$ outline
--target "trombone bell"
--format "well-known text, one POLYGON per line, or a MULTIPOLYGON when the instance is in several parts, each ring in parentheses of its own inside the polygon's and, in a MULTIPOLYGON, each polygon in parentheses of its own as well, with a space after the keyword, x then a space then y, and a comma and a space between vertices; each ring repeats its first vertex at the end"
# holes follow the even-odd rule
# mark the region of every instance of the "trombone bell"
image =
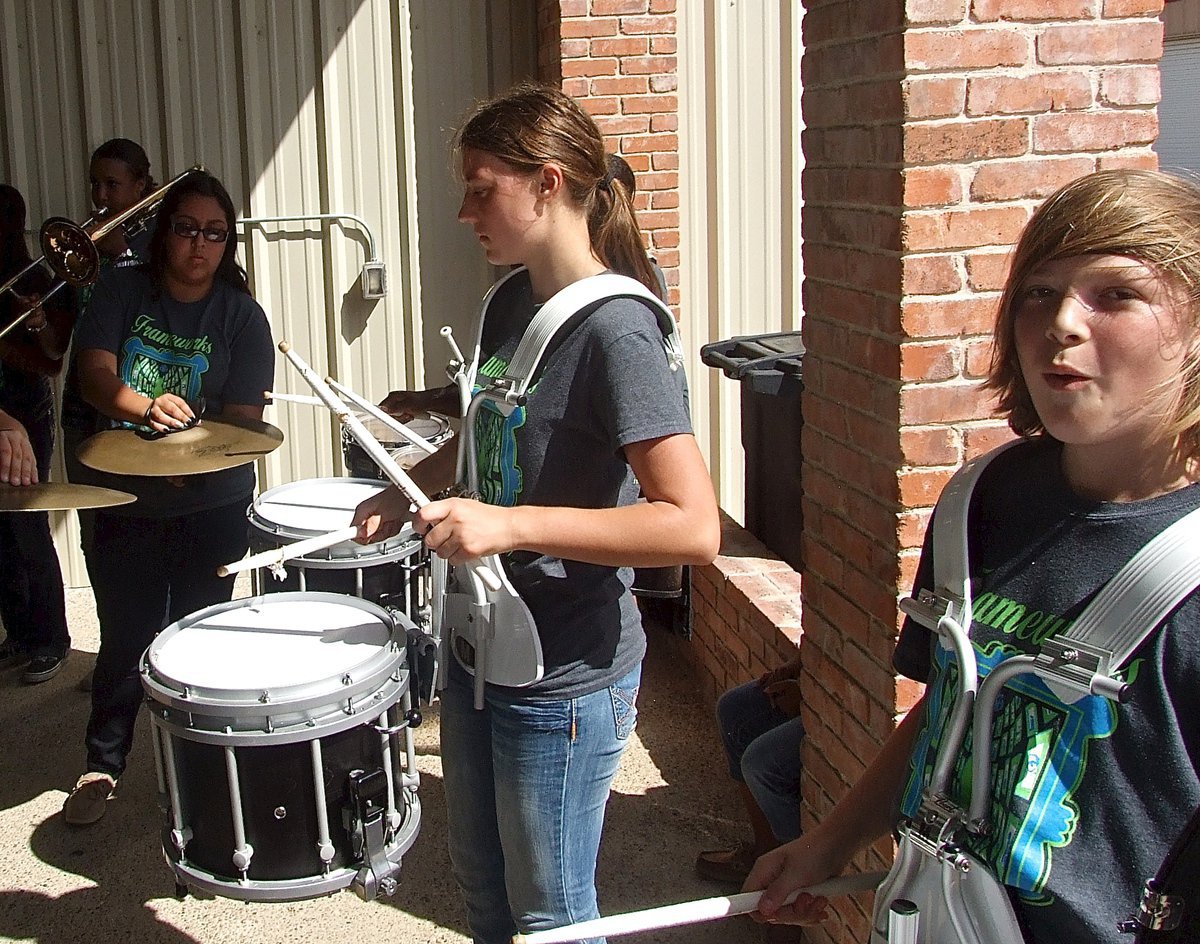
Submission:
POLYGON ((83 227, 71 220, 61 217, 50 217, 41 227, 39 240, 44 260, 58 278, 75 287, 91 284, 98 277, 100 265, 99 253, 95 243, 83 227))

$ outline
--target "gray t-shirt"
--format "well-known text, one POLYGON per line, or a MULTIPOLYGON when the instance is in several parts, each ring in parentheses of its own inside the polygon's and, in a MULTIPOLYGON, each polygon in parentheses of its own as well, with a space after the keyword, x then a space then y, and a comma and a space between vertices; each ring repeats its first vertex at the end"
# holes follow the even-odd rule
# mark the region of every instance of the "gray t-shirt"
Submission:
MULTIPOLYGON (((602 508, 633 504, 639 491, 622 449, 628 444, 692 431, 677 376, 669 369, 658 322, 644 303, 623 297, 594 305, 545 360, 525 405, 506 418, 485 404, 476 423, 476 449, 479 460, 480 489, 485 501, 501 506, 530 505, 602 508)), ((629 591, 633 571, 518 551, 502 555, 511 580, 533 614, 544 653, 545 676, 519 693, 537 698, 569 698, 597 691, 627 674, 644 656, 645 642, 637 607, 629 591)), ((504 371, 535 311, 528 276, 521 272, 499 288, 488 309, 483 334, 480 374, 497 377, 504 371)))
MULTIPOLYGON (((1121 706, 1095 695, 1065 705, 1039 679, 1023 674, 1009 683, 997 707, 993 735, 992 832, 970 845, 1012 891, 1028 944, 1124 942, 1115 925, 1135 911, 1144 881, 1154 875, 1175 838, 1200 803, 1200 594, 1194 593, 1137 650, 1124 673, 1132 691, 1121 706)), ((1036 652, 1042 640, 1064 631, 1111 576, 1156 534, 1200 504, 1200 484, 1138 503, 1086 502, 1071 492, 1060 471, 1060 446, 1050 440, 1017 446, 992 461, 975 489, 969 517, 970 568, 973 597, 972 641, 982 676, 1013 654, 1036 652)), ((928 684, 928 715, 915 747, 912 775, 903 798, 903 813, 914 814, 943 732, 957 677, 955 662, 924 627, 907 620, 893 659, 898 672, 928 684)), ((950 795, 964 803, 973 748, 969 735, 955 772, 950 795)), ((915 585, 931 585, 932 557, 928 537, 915 585)))
MULTIPOLYGON (((178 302, 161 290, 140 268, 109 271, 99 282, 75 332, 74 350, 99 349, 115 354, 119 379, 146 397, 172 392, 196 406, 202 397, 208 417, 219 415, 224 404, 255 405, 264 403, 264 391, 273 388, 274 348, 264 311, 251 296, 218 279, 207 297, 195 302, 178 302)), ((237 468, 185 477, 181 487, 161 477, 109 475, 88 470, 89 483, 131 492, 139 498, 135 503, 111 509, 110 513, 142 517, 183 515, 250 499, 255 482, 252 463, 237 468)))

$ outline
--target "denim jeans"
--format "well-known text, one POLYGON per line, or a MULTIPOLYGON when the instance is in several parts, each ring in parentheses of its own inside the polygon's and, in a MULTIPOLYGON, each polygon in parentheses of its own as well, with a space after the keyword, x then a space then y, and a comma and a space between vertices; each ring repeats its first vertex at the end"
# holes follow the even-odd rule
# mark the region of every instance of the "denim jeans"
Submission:
POLYGON ((488 687, 484 709, 474 710, 469 677, 456 668, 441 696, 441 743, 448 818, 449 848, 454 875, 464 895, 472 938, 478 944, 508 944, 514 933, 557 927, 598 917, 595 883, 596 863, 609 788, 636 720, 635 702, 641 675, 640 665, 613 685, 582 697, 558 701, 529 699, 488 687))
POLYGON ((804 731, 800 718, 791 718, 774 707, 756 680, 727 690, 719 699, 717 705, 718 728, 729 763, 730 776, 747 786, 780 843, 791 841, 800 835, 800 781, 802 769, 800 752, 804 731))

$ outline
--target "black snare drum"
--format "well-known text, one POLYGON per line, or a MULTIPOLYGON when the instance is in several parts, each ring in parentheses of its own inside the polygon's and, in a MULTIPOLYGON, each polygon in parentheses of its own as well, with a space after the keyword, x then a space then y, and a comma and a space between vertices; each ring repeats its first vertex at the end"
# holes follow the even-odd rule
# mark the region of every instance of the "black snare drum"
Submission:
MULTIPOLYGON (((427 453, 406 440, 380 420, 367 414, 358 414, 359 419, 367 430, 399 465, 403 469, 407 470, 426 457, 427 453)), ((354 439, 347 427, 343 425, 341 434, 343 454, 349 475, 359 478, 388 479, 376 463, 354 439)), ((454 436, 448 418, 440 414, 426 413, 417 416, 404 424, 413 432, 438 448, 454 436)))

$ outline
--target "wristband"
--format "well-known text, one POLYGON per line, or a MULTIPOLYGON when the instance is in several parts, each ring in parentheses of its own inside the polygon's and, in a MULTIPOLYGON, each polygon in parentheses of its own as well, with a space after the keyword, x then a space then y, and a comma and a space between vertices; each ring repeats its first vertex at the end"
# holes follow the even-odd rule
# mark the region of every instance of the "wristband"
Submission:
POLYGON ((152 399, 142 418, 142 425, 150 426, 151 422, 150 416, 154 407, 154 400, 152 399))
POLYGON ((48 321, 43 320, 41 324, 35 327, 26 322, 25 329, 31 333, 39 333, 47 327, 48 321))

